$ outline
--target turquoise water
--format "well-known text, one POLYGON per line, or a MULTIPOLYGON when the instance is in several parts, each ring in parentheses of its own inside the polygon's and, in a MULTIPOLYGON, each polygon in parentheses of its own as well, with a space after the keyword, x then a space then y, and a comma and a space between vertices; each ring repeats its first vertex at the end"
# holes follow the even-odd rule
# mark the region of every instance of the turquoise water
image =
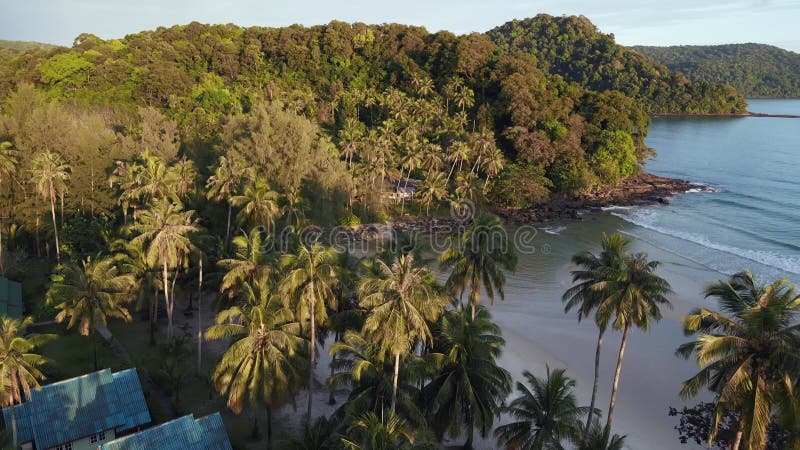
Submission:
MULTIPOLYGON (((647 142, 659 155, 646 166, 648 172, 707 184, 717 191, 712 193, 692 193, 675 198, 671 205, 627 210, 618 210, 611 213, 635 225, 624 231, 655 246, 678 254, 705 267, 724 274, 730 274, 748 267, 764 279, 787 277, 796 282, 800 281, 800 119, 774 118, 688 118, 670 117, 654 119, 647 142)), ((748 103, 751 112, 800 115, 800 100, 753 100, 748 103)))

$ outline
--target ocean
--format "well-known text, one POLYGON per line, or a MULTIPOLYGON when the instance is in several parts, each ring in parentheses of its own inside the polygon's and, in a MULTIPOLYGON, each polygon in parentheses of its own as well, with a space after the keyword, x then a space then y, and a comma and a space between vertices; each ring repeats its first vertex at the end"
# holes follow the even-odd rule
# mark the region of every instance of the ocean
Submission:
MULTIPOLYGON (((659 153, 647 166, 648 172, 707 184, 717 192, 692 193, 677 197, 668 207, 649 207, 611 213, 636 226, 626 230, 629 234, 664 249, 668 249, 717 272, 729 275, 747 267, 765 281, 785 277, 795 282, 800 280, 800 119, 747 117, 743 118, 693 118, 666 117, 655 119, 646 142, 659 153)), ((761 113, 800 115, 800 100, 750 100, 749 111, 761 113)))
MULTIPOLYGON (((580 219, 535 225, 535 236, 526 241, 525 252, 520 254, 516 272, 507 275, 505 301, 496 301, 491 311, 507 342, 500 362, 519 381, 524 369, 543 376, 547 366, 567 368, 567 375, 577 381, 576 393, 579 403, 589 404, 597 328, 591 320, 578 322, 574 314, 564 314, 561 296, 571 285, 571 256, 582 250, 598 251, 602 234, 620 232, 633 237, 633 251, 642 251, 662 263, 658 272, 672 284, 674 292, 670 297, 673 307, 647 332, 633 330, 625 355, 613 431, 627 435, 627 449, 657 450, 696 449, 703 447, 679 444, 675 419, 667 415, 668 409, 712 399, 707 392, 694 399, 679 398, 681 383, 699 370, 695 362, 676 358, 674 350, 689 339, 682 334, 681 319, 694 307, 718 308, 712 300, 702 298, 703 288, 709 283, 746 268, 751 270, 764 282, 783 276, 800 283, 800 119, 756 118, 667 117, 654 119, 647 142, 659 154, 646 166, 648 172, 705 184, 716 192, 692 192, 676 196, 670 204, 635 208, 609 208, 603 212, 586 214, 580 219)), ((597 407, 607 410, 611 381, 621 333, 609 332, 604 339, 597 407)), ((752 112, 800 115, 800 100, 752 100, 749 107, 752 112)), ((478 448, 497 448, 492 436, 487 436, 478 448)))

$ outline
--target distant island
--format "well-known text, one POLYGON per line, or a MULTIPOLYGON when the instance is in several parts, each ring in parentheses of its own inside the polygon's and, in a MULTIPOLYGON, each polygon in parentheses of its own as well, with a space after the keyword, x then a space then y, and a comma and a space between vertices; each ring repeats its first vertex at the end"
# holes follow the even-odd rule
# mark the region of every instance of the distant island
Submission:
POLYGON ((800 98, 800 54, 769 45, 749 43, 739 44, 696 46, 672 46, 668 47, 636 46, 629 48, 650 58, 657 63, 667 66, 670 70, 680 72, 695 81, 730 84, 747 98, 800 98))

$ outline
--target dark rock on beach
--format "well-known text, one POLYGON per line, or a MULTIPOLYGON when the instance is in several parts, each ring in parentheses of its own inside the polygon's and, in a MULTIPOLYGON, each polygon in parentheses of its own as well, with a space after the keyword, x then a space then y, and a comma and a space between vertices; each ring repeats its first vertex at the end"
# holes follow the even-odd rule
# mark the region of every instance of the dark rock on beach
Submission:
POLYGON ((710 189, 698 184, 683 180, 662 177, 650 174, 643 174, 630 177, 613 186, 595 190, 591 192, 573 197, 556 199, 544 204, 528 209, 500 209, 496 212, 507 221, 514 223, 522 223, 539 222, 558 219, 579 219, 582 213, 610 206, 640 206, 658 204, 669 204, 672 196, 683 193, 693 189, 706 190, 710 189))

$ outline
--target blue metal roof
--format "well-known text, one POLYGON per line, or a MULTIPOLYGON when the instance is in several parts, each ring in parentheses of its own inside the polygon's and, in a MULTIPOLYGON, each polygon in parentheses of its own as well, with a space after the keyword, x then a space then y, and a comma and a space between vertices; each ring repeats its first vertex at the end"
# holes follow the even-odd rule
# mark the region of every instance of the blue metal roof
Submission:
MULTIPOLYGON (((83 438, 101 431, 113 429, 121 432, 149 423, 151 419, 135 368, 113 374, 109 368, 79 377, 43 386, 40 390, 32 391, 30 399, 15 409, 20 442, 34 441, 36 448, 48 448, 83 438)), ((7 428, 11 425, 10 409, 4 408, 3 413, 7 428)))
POLYGON ((232 448, 219 413, 215 413, 195 420, 191 414, 146 430, 105 443, 101 446, 99 450, 147 450, 151 449, 168 450, 232 450, 232 448))

